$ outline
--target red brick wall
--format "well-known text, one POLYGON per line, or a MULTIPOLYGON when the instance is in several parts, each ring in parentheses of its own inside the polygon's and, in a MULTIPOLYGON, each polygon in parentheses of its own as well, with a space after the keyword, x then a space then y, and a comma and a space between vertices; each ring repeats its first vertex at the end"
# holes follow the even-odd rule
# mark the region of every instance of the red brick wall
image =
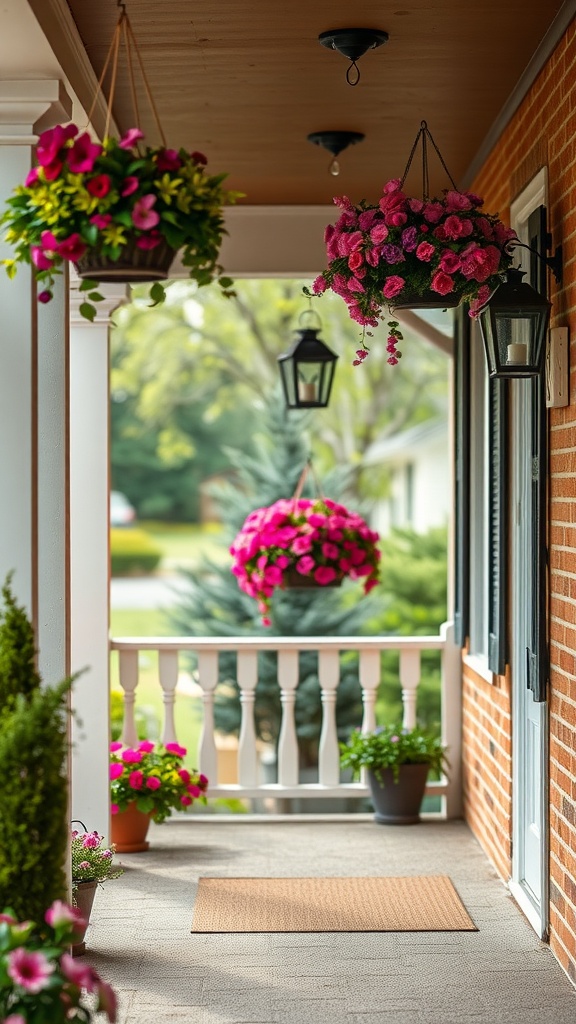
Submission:
MULTIPOLYGON (((571 406, 550 411, 550 644, 551 666, 550 724, 550 803, 551 947, 569 975, 576 980, 576 28, 574 21, 511 121, 475 181, 472 189, 485 197, 486 209, 508 218, 510 203, 544 164, 549 168, 549 223, 554 245, 563 244, 564 284, 560 291, 552 284, 553 326, 569 326, 571 342, 571 406)), ((510 692, 507 680, 499 679, 493 687, 466 668, 464 686, 464 760, 466 813, 472 828, 504 877, 509 876, 511 831, 510 692)))

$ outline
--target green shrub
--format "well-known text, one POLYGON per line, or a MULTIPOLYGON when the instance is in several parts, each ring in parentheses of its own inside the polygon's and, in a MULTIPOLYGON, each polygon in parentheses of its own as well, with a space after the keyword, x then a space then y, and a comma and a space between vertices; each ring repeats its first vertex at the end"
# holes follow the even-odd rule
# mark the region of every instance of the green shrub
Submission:
POLYGON ((10 588, 12 574, 8 574, 2 590, 5 609, 0 615, 0 712, 3 716, 14 707, 18 693, 29 697, 40 685, 40 678, 37 671, 35 660, 36 654, 33 628, 26 615, 25 611, 17 605, 10 588))
POLYGON ((139 529, 132 529, 112 528, 110 532, 111 550, 111 571, 113 576, 136 575, 152 573, 160 562, 163 554, 162 550, 147 533, 139 529))

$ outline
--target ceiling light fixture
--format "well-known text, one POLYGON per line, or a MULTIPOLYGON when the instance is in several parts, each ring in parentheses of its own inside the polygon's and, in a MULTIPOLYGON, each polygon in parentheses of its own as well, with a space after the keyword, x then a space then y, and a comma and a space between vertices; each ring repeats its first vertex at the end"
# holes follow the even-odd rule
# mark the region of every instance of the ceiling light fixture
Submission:
POLYGON ((340 166, 337 157, 340 153, 351 145, 357 144, 365 138, 364 134, 359 132, 333 130, 310 133, 307 137, 308 141, 316 145, 321 146, 334 156, 328 167, 329 173, 336 177, 340 172, 340 166))
POLYGON ((360 79, 360 72, 357 66, 357 61, 370 49, 374 49, 388 41, 389 35, 386 31, 364 28, 330 30, 319 34, 318 41, 327 48, 336 50, 344 56, 348 58, 351 63, 346 72, 346 80, 352 86, 357 85, 360 79))

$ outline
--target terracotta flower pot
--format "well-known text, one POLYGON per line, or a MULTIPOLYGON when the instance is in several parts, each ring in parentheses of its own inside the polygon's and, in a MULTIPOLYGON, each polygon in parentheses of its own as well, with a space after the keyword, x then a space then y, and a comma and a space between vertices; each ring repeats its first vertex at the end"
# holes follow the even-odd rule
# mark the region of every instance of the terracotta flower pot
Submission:
POLYGON ((387 768, 376 774, 369 770, 367 774, 374 808, 374 817, 377 822, 385 824, 412 824, 420 821, 419 813, 424 794, 429 768, 427 763, 400 765, 398 782, 395 782, 392 768, 387 768))
POLYGON ((132 853, 146 851, 149 847, 146 837, 150 822, 150 815, 138 810, 135 802, 129 804, 125 811, 120 812, 112 816, 111 838, 117 853, 132 853))
POLYGON ((137 247, 136 241, 133 240, 123 247, 119 260, 113 261, 92 247, 75 263, 80 278, 91 278, 100 283, 128 283, 166 279, 176 252, 163 240, 154 249, 144 250, 137 247))
POLYGON ((85 928, 77 930, 77 940, 72 947, 72 956, 78 956, 84 954, 86 947, 84 939, 89 922, 96 889, 98 883, 95 881, 86 881, 77 883, 77 887, 74 891, 74 898, 76 905, 80 911, 86 922, 85 928))

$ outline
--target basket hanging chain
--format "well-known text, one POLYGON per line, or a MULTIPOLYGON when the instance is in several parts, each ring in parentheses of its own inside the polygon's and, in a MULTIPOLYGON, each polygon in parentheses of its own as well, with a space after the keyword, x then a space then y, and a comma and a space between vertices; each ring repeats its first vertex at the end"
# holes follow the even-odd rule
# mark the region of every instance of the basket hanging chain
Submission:
POLYGON ((429 199, 429 169, 427 144, 429 139, 445 172, 453 188, 457 191, 457 186, 448 169, 440 151, 434 140, 432 135, 428 129, 427 122, 423 120, 415 138, 401 181, 401 188, 403 188, 406 178, 408 174, 419 142, 421 141, 422 145, 422 192, 424 201, 429 199))
POLYGON ((292 498, 294 504, 301 498, 302 492, 309 472, 311 472, 317 494, 320 499, 324 500, 324 496, 316 473, 314 469, 311 457, 309 457, 301 473, 292 498))
POLYGON ((136 57, 149 106, 155 121, 163 146, 167 147, 167 141, 145 71, 140 51, 133 32, 129 17, 123 4, 118 4, 121 9, 101 75, 97 84, 91 108, 88 114, 88 125, 92 118, 100 91, 106 101, 106 110, 105 137, 109 135, 117 77, 120 46, 123 40, 126 51, 131 97, 136 126, 140 128, 140 116, 135 83, 133 53, 136 57), (110 89, 108 97, 105 96, 103 85, 111 61, 112 63, 110 89))

